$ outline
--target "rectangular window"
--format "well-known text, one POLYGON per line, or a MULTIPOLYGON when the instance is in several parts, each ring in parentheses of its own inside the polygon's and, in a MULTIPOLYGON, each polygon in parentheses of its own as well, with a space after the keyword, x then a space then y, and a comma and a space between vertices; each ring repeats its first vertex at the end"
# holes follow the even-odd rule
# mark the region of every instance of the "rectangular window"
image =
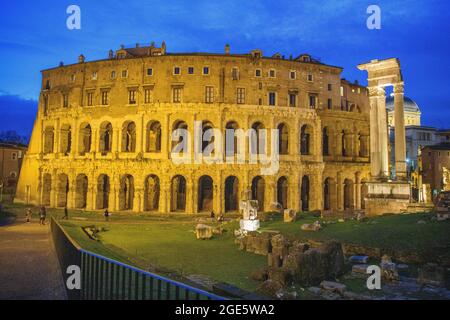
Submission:
POLYGON ((93 94, 95 93, 91 92, 88 92, 87 95, 87 104, 88 106, 92 106, 93 104, 93 94))
POLYGON ((291 80, 295 80, 296 78, 296 71, 295 70, 291 70, 290 73, 290 78, 291 80))
POLYGON ((129 92, 129 98, 128 103, 131 104, 136 104, 136 91, 138 90, 134 89, 130 89, 129 92))
POLYGON ((174 87, 172 91, 173 91, 173 103, 181 103, 182 95, 182 88, 178 87, 174 87))
POLYGON ((275 106, 276 104, 276 93, 274 92, 269 92, 269 97, 268 95, 269 100, 268 102, 270 106, 275 106))
POLYGON ((330 97, 327 101, 327 108, 331 110, 332 108, 332 100, 330 97))
POLYGON ((344 88, 342 85, 340 88, 340 95, 343 96, 344 96, 344 88))
POLYGON ((332 84, 328 84, 328 91, 332 91, 332 84))
POLYGON ((237 104, 245 104, 245 88, 237 88, 236 95, 236 100, 237 104))
POLYGON ((309 106, 311 109, 315 109, 316 107, 316 96, 314 95, 310 95, 309 98, 309 106))
POLYGON ((307 77, 307 81, 312 82, 313 80, 313 74, 308 74, 307 77))
POLYGON ((188 74, 194 74, 194 67, 188 67, 188 74))
POLYGON ((111 71, 111 79, 115 79, 116 77, 116 71, 112 70, 114 71, 111 71))
POLYGON ((66 92, 66 94, 63 94, 63 108, 68 108, 69 104, 69 96, 66 92))
POLYGON ((109 91, 105 90, 103 90, 102 93, 102 105, 108 105, 109 103, 109 91))
POLYGON ((128 77, 128 70, 122 70, 122 78, 124 78, 128 77))
POLYGON ((203 74, 205 75, 209 75, 209 67, 203 67, 203 74))
POLYGON ((147 68, 147 76, 152 76, 153 74, 153 69, 151 68, 147 68))
POLYGON ((238 80, 239 78, 239 71, 237 67, 233 67, 232 70, 232 79, 234 80, 238 80))
POLYGON ((269 72, 269 77, 274 78, 276 77, 276 73, 274 69, 270 69, 269 72))
POLYGON ((289 106, 292 107, 296 107, 297 103, 296 104, 297 100, 297 94, 295 93, 289 93, 289 106))
POLYGON ((152 89, 150 88, 145 88, 144 91, 144 103, 151 103, 152 101, 152 89))
POLYGON ((255 76, 257 77, 261 77, 261 72, 262 74, 261 69, 256 69, 255 72, 255 76))
POLYGON ((206 86, 205 89, 205 102, 208 103, 213 103, 214 101, 214 87, 212 86, 206 86))
POLYGON ((97 73, 95 70, 92 74, 92 80, 97 80, 97 73))
POLYGON ((17 156, 17 154, 13 152, 11 155, 11 159, 14 160, 16 160, 17 156))
POLYGON ((181 74, 181 70, 180 67, 174 67, 173 72, 174 75, 180 75, 181 74))

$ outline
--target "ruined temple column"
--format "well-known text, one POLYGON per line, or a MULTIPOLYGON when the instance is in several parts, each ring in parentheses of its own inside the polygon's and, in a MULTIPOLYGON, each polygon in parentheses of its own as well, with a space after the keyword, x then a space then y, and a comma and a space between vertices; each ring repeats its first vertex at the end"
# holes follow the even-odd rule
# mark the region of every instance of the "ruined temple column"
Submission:
POLYGON ((378 119, 378 131, 379 135, 378 139, 379 141, 380 163, 380 178, 385 179, 389 176, 389 170, 388 147, 388 142, 387 119, 385 90, 381 87, 378 87, 377 97, 378 119))
POLYGON ((377 87, 370 87, 369 90, 370 112, 370 154, 371 170, 371 174, 372 178, 377 178, 380 174, 381 164, 379 144, 378 121, 378 99, 376 95, 377 91, 377 87))
POLYGON ((395 166, 396 178, 399 180, 406 180, 406 144, 405 135, 404 112, 404 89, 403 82, 400 82, 394 85, 394 109, 395 131, 395 166))
POLYGON ((168 213, 170 210, 170 205, 168 205, 168 203, 170 200, 171 195, 170 194, 170 183, 164 183, 164 182, 160 184, 160 188, 159 207, 159 212, 162 213, 168 213))

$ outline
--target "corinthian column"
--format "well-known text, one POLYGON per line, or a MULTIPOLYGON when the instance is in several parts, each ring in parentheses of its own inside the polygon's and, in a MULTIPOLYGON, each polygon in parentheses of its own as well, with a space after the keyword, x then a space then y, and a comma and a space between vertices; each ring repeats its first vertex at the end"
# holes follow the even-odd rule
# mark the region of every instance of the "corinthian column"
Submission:
POLYGON ((380 178, 385 179, 389 177, 389 169, 388 146, 388 134, 387 125, 386 104, 385 89, 379 86, 377 94, 378 122, 379 145, 380 159, 380 178))
POLYGON ((404 90, 403 81, 394 85, 394 109, 395 131, 395 166, 396 176, 398 180, 406 180, 406 160, 405 162, 406 154, 405 127, 404 120, 404 90))
POLYGON ((379 146, 378 119, 378 110, 377 103, 378 105, 377 92, 377 87, 370 87, 369 90, 370 112, 370 152, 371 174, 372 178, 378 178, 380 174, 381 164, 379 146))

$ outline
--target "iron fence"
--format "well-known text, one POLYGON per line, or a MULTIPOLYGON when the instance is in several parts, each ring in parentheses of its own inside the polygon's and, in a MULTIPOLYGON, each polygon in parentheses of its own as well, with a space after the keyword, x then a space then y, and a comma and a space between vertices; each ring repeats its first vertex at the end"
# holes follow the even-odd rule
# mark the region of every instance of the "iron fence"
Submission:
POLYGON ((81 273, 81 290, 67 290, 68 299, 97 300, 224 300, 225 298, 189 285, 119 262, 83 249, 74 241, 70 237, 56 220, 52 217, 51 222, 51 232, 62 271, 65 284, 70 275, 65 272, 70 265, 75 265, 80 267, 81 273))

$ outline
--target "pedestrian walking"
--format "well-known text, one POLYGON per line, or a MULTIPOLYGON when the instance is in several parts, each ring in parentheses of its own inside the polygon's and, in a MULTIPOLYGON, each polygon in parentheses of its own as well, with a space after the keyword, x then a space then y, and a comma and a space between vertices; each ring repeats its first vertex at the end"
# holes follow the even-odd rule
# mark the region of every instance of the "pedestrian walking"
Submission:
POLYGON ((105 221, 109 221, 109 218, 110 214, 108 210, 109 209, 105 209, 104 213, 105 221))
POLYGON ((41 225, 45 225, 46 213, 46 209, 43 205, 40 209, 40 214, 39 212, 40 218, 40 223, 41 225))
POLYGON ((63 219, 68 220, 69 219, 68 214, 68 210, 66 205, 64 208, 64 214, 63 219))
POLYGON ((28 208, 26 211, 26 223, 30 223, 31 222, 32 212, 31 208, 28 208))

